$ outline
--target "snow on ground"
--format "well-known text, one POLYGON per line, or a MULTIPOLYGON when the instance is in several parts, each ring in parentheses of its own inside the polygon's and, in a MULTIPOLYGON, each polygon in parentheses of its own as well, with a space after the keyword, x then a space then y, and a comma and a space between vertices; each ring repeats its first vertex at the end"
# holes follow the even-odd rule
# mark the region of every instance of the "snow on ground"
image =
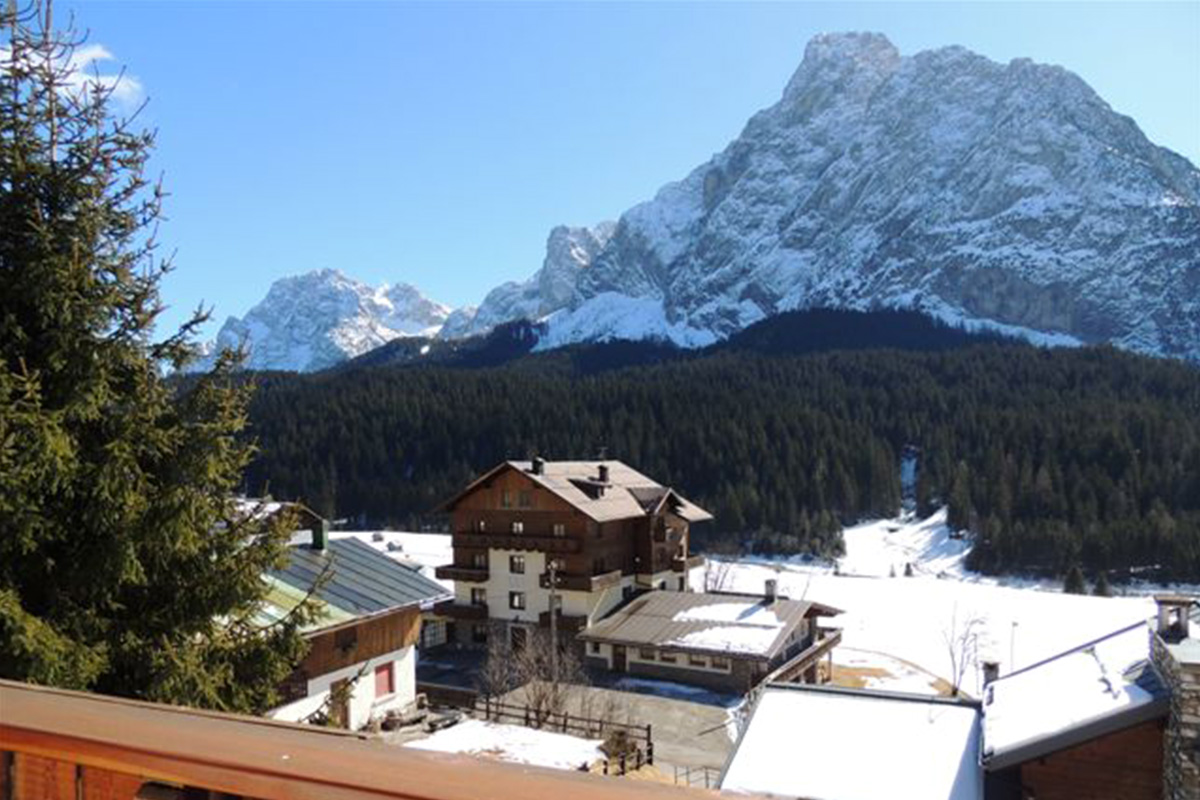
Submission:
MULTIPOLYGON (((761 594, 767 579, 778 579, 780 593, 791 598, 815 601, 841 609, 844 613, 823 623, 843 628, 843 643, 833 651, 835 664, 851 667, 875 667, 891 676, 874 676, 867 682, 874 688, 904 691, 934 691, 920 671, 948 680, 953 677, 947 637, 971 628, 968 658, 973 664, 963 677, 962 689, 977 696, 980 678, 974 664, 986 658, 1000 662, 1002 674, 1029 665, 1154 615, 1152 598, 1103 598, 1063 594, 1056 585, 1038 585, 1027 580, 986 578, 965 570, 966 542, 950 538, 943 511, 928 519, 872 522, 845 530, 846 554, 836 570, 826 565, 806 564, 796 558, 781 561, 747 560, 733 562, 723 577, 721 590, 761 594), (896 659, 908 664, 902 674, 895 673, 896 659), (913 577, 904 577, 904 564, 913 563, 913 577)), ((697 568, 691 575, 693 589, 703 590, 706 571, 697 568)), ((721 577, 719 568, 710 571, 709 580, 721 577)))
POLYGON ((585 764, 590 764, 603 757, 600 749, 601 740, 587 740, 559 733, 532 729, 521 726, 500 724, 476 720, 468 720, 437 732, 425 739, 407 743, 405 747, 447 753, 464 753, 509 762, 562 769, 576 769, 585 764))
POLYGON ((453 563, 453 559, 450 534, 385 531, 334 531, 329 535, 333 538, 355 538, 396 560, 419 570, 424 576, 436 581, 451 592, 455 591, 453 581, 436 579, 434 571, 437 566, 453 563))

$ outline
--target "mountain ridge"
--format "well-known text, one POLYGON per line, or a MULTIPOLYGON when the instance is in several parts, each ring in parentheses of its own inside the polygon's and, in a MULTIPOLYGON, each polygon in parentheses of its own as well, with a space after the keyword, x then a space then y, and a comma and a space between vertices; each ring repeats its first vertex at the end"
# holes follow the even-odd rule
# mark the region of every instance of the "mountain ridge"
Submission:
MULTIPOLYGON (((1131 118, 1116 113, 1079 77, 1064 68, 1017 58, 1003 65, 956 45, 904 56, 882 34, 850 33, 814 36, 775 104, 756 113, 724 150, 610 222, 590 228, 559 226, 550 231, 544 263, 528 280, 498 285, 479 305, 445 312, 436 333, 444 339, 468 338, 517 319, 545 322, 536 347, 546 350, 585 341, 657 339, 685 347, 704 347, 773 314, 807 308, 914 309, 956 325, 1018 335, 1042 344, 1110 343, 1133 351, 1200 361, 1200 171, 1185 158, 1149 141, 1131 118)), ((296 363, 304 360, 276 352, 265 361, 296 363)), ((230 333, 254 336, 255 328, 233 324, 230 333)), ((338 353, 322 346, 319 360, 336 359, 338 353)), ((372 329, 371 322, 351 321, 351 330, 372 329)), ((356 344, 383 337, 350 336, 356 344)))

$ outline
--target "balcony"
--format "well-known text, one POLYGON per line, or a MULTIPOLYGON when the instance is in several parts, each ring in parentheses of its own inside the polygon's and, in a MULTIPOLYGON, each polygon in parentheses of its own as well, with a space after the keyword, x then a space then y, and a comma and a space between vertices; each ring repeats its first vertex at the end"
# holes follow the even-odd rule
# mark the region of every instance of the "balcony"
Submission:
MULTIPOLYGON (((561 590, 592 592, 600 591, 620 583, 622 573, 620 569, 597 575, 586 575, 562 573, 557 573, 557 588, 561 590)), ((550 588, 549 573, 542 573, 539 577, 539 585, 546 590, 550 588)))
POLYGON ((461 604, 450 601, 445 601, 434 606, 435 613, 458 620, 483 620, 488 618, 488 604, 461 604))
POLYGON ((487 581, 489 576, 488 568, 467 567, 450 564, 436 567, 435 574, 438 579, 478 583, 487 581))
POLYGON ((409 800, 417 796, 430 800, 518 800, 569 797, 573 800, 662 800, 669 797, 709 799, 714 795, 680 788, 672 795, 667 787, 643 781, 613 779, 575 771, 552 770, 383 745, 351 732, 46 688, 0 680, 0 751, 4 751, 4 773, 0 775, 0 795, 16 797, 238 796, 271 799, 335 797, 345 800, 409 800))
POLYGON ((518 534, 499 532, 460 532, 453 534, 452 545, 458 547, 483 548, 568 554, 580 552, 580 540, 566 537, 542 536, 523 533, 518 534))
MULTIPOLYGON (((587 627, 587 617, 583 615, 563 615, 560 609, 558 613, 558 630, 565 633, 575 634, 587 627)), ((539 614, 539 626, 548 628, 550 624, 550 611, 544 611, 539 614)))

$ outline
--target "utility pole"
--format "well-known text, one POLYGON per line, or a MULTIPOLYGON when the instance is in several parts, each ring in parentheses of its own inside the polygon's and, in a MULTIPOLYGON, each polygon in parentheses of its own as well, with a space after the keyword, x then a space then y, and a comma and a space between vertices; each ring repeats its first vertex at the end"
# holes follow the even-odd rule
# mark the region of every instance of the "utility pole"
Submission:
POLYGON ((558 623, 557 619, 558 613, 557 574, 558 560, 552 557, 549 561, 550 615, 551 664, 551 675, 552 683, 558 685, 559 646, 557 633, 558 623))

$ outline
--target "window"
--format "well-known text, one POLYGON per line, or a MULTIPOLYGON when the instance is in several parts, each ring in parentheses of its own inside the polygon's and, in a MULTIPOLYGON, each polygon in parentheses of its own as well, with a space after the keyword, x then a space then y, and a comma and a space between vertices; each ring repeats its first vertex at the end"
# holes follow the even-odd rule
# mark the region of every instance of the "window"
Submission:
POLYGON ((488 640, 488 627, 486 623, 475 623, 472 628, 472 641, 476 644, 486 644, 488 640))
POLYGON ((481 569, 486 569, 488 565, 488 558, 487 553, 483 553, 477 552, 472 555, 472 564, 474 568, 481 569))
POLYGON ((706 657, 693 654, 688 655, 688 662, 690 666, 701 667, 708 667, 708 661, 706 657))
POLYGON ((564 537, 566 534, 566 527, 564 523, 554 523, 552 527, 552 533, 554 537, 564 537))
POLYGON ((656 660, 656 651, 650 648, 640 648, 638 652, 639 659, 646 661, 652 661, 656 660))
POLYGON ((375 668, 375 697, 377 698, 393 694, 395 692, 393 663, 390 662, 375 668))
POLYGON ((512 508, 512 498, 510 490, 502 490, 501 495, 501 508, 512 508))
POLYGON ((519 534, 523 533, 524 529, 522 521, 515 521, 511 523, 511 532, 514 534, 519 534))
POLYGON ((730 665, 729 660, 725 658, 715 656, 711 658, 711 665, 713 669, 728 670, 730 665))
POLYGON ((532 505, 532 496, 531 491, 523 490, 518 493, 518 505, 522 508, 530 508, 532 505))
POLYGON ((676 663, 676 654, 668 652, 661 652, 659 655, 659 660, 664 663, 672 664, 676 663))
POLYGON ((515 574, 525 574, 525 557, 522 555, 511 555, 509 562, 509 572, 515 574))
POLYGON ((473 587, 471 590, 471 604, 477 606, 484 606, 487 602, 486 588, 482 587, 473 587))
POLYGON ((478 519, 475 525, 477 532, 486 532, 486 521, 483 519, 478 519))
POLYGON ((601 646, 599 642, 594 642, 594 641, 590 643, 590 652, 593 654, 599 654, 601 650, 601 646))
POLYGON ((509 605, 510 609, 519 610, 523 610, 525 607, 525 592, 511 591, 509 594, 509 605))

